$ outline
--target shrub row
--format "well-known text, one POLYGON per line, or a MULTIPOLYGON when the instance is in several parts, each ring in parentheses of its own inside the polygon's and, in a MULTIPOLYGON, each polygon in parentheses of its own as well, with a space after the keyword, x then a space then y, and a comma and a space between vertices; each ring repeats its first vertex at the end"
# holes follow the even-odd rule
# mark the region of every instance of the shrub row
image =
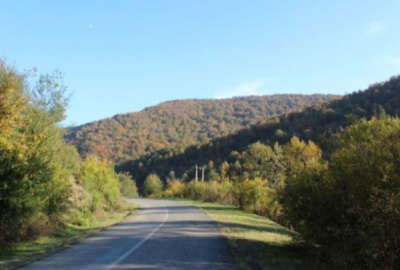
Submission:
POLYGON ((234 205, 244 210, 252 212, 272 218, 278 219, 280 212, 280 208, 275 198, 276 194, 275 190, 270 188, 267 181, 260 178, 257 178, 253 180, 247 180, 236 184, 231 181, 227 180, 221 182, 215 181, 204 182, 194 181, 185 183, 178 180, 171 180, 167 182, 167 186, 164 192, 164 196, 170 198, 187 198, 209 202, 217 202, 225 204, 234 205))

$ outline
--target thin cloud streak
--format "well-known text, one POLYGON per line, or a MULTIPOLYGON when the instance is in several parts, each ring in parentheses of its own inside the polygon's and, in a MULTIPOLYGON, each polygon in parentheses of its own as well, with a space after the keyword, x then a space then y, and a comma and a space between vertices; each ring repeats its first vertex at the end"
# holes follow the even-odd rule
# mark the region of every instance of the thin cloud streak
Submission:
POLYGON ((240 84, 232 89, 230 90, 223 91, 219 92, 216 93, 215 98, 219 99, 235 97, 241 96, 262 95, 263 95, 262 90, 262 89, 265 85, 265 82, 261 80, 256 80, 254 81, 250 81, 240 84))

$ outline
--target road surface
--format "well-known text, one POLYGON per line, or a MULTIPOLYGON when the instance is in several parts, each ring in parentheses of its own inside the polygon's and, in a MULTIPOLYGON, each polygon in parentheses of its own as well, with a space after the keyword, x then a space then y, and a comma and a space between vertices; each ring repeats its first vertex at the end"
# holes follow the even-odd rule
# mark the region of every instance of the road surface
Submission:
POLYGON ((26 270, 48 270, 53 269, 60 270, 71 269, 94 270, 129 269, 140 269, 151 270, 155 269, 178 270, 226 270, 235 269, 232 258, 228 251, 227 242, 220 234, 215 224, 202 211, 178 202, 162 200, 132 199, 132 201, 140 205, 141 209, 137 214, 129 218, 120 224, 113 227, 88 239, 81 243, 47 258, 22 268, 26 270))

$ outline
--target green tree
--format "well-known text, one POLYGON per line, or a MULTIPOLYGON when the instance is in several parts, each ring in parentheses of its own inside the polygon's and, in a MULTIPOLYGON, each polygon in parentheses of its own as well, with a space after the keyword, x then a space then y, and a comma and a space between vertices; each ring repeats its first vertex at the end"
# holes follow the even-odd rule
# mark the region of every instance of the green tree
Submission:
POLYGON ((138 193, 137 187, 135 181, 129 174, 125 173, 120 173, 119 176, 119 178, 121 190, 122 195, 126 197, 132 198, 136 198, 139 196, 138 193))
POLYGON ((228 162, 225 161, 221 164, 220 169, 220 180, 223 181, 227 180, 228 178, 228 174, 230 166, 228 162))
POLYGON ((299 139, 299 138, 295 136, 291 138, 289 143, 285 145, 284 150, 284 159, 286 170, 286 174, 294 176, 295 175, 302 172, 304 170, 311 168, 319 168, 321 165, 322 151, 314 142, 310 141, 306 142, 299 139))
POLYGON ((248 146, 241 154, 236 153, 236 160, 233 167, 232 178, 236 180, 242 181, 260 178, 267 180, 272 187, 284 181, 285 175, 285 164, 283 158, 283 152, 281 147, 277 144, 272 147, 258 142, 248 146))
POLYGON ((121 197, 119 177, 118 177, 110 163, 101 160, 95 156, 90 155, 86 158, 81 167, 79 178, 80 184, 88 191, 89 191, 92 197, 91 207, 91 211, 101 210, 105 211, 119 208, 121 201, 121 197))
POLYGON ((155 174, 151 174, 147 176, 144 183, 144 193, 146 196, 157 197, 161 196, 162 194, 163 188, 163 184, 160 178, 155 174))
POLYGON ((21 126, 22 121, 21 120, 21 110, 26 104, 28 100, 24 97, 24 76, 18 73, 11 67, 7 66, 4 62, 0 60, 0 131, 1 135, 0 140, 6 140, 8 133, 12 129, 21 126))
POLYGON ((69 160, 59 156, 60 153, 73 152, 63 141, 61 130, 55 125, 62 120, 66 101, 63 96, 64 91, 60 77, 46 76, 41 76, 37 84, 30 90, 25 75, 18 74, 11 68, 2 63, 0 63, 0 159, 0 208, 2 212, 0 216, 0 241, 18 241, 29 231, 28 221, 35 217, 45 215, 50 218, 54 218, 68 206, 68 197, 70 193, 69 177, 70 170, 74 165, 69 160))
POLYGON ((236 185, 236 194, 239 206, 242 209, 273 218, 277 216, 279 209, 277 202, 276 204, 275 192, 269 185, 268 181, 266 181, 260 178, 258 178, 251 180, 246 180, 236 185))
POLYGON ((310 167, 294 175, 287 184, 281 201, 288 219, 295 229, 302 234, 305 239, 313 243, 319 244, 326 257, 330 259, 330 263, 341 269, 396 269, 400 262, 400 188, 400 119, 388 117, 373 118, 369 121, 363 120, 340 133, 333 139, 337 140, 336 149, 330 159, 329 167, 310 167))

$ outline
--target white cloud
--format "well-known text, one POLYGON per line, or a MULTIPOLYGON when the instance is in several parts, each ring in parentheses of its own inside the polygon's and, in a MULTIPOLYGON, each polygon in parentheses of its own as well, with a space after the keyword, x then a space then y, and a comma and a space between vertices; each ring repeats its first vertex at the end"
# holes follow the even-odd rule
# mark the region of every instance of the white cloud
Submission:
POLYGON ((380 21, 373 21, 368 24, 366 28, 366 33, 369 35, 373 36, 378 34, 384 31, 385 30, 385 26, 384 22, 380 21))
POLYGON ((265 85, 265 82, 261 80, 256 80, 254 81, 250 81, 240 84, 232 89, 219 92, 216 93, 215 98, 221 99, 224 98, 228 98, 241 96, 258 95, 262 95, 262 89, 265 85))

